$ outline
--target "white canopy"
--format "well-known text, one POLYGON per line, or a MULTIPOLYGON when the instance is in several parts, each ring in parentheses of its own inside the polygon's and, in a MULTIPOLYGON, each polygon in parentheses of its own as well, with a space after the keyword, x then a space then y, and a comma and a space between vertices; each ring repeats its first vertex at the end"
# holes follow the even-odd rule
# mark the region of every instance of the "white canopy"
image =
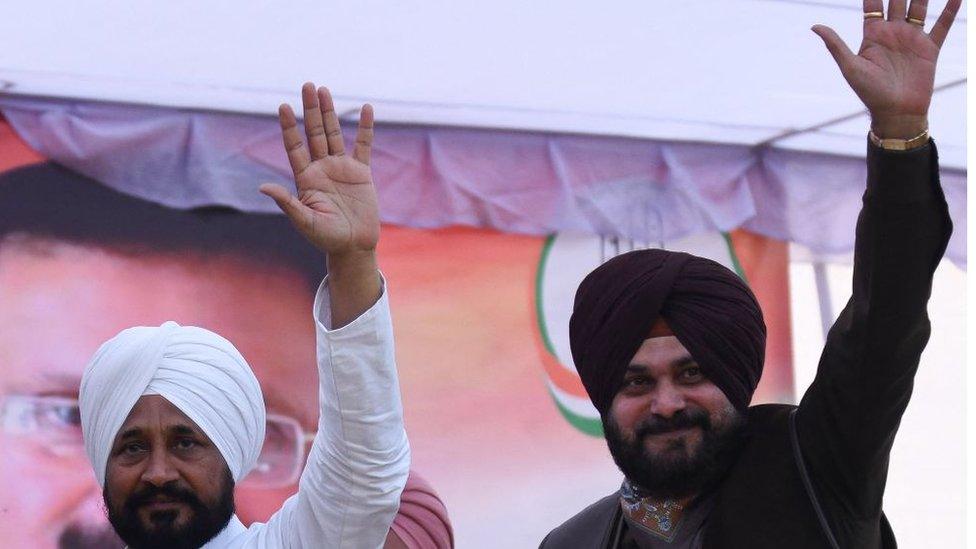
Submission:
MULTIPOLYGON (((308 79, 334 89, 339 112, 349 122, 362 102, 373 102, 380 127, 373 162, 384 221, 420 227, 468 224, 536 235, 568 230, 654 241, 740 227, 804 245, 818 254, 849 252, 864 179, 867 115, 811 27, 818 22, 832 26, 856 49, 862 27, 861 0, 745 0, 611 3, 494 1, 487 3, 429 2, 173 2, 134 3, 117 0, 83 3, 53 0, 44 3, 10 2, 0 9, 0 108, 17 131, 44 155, 120 190, 179 208, 216 203, 254 211, 277 211, 255 188, 262 180, 290 178, 272 115, 281 101, 298 102, 298 87, 308 79)), ((961 13, 941 52, 930 119, 940 153, 942 181, 956 229, 947 254, 959 265, 966 262, 966 17, 961 13)), ((943 3, 934 1, 928 19, 933 23, 943 3)))
MULTIPOLYGON (((305 79, 327 84, 336 91, 340 110, 351 112, 365 100, 373 103, 382 122, 562 132, 750 145, 769 144, 790 149, 863 156, 866 119, 859 101, 846 85, 818 37, 808 29, 817 22, 833 26, 855 50, 861 34, 860 0, 755 0, 584 2, 526 2, 515 0, 486 2, 424 1, 291 2, 187 1, 140 3, 106 0, 82 3, 56 0, 45 2, 8 2, 2 9, 0 28, 6 46, 0 52, 0 77, 7 93, 269 114, 285 98, 292 98, 305 79)), ((943 167, 965 168, 966 20, 962 13, 941 54, 932 111, 932 133, 938 139, 943 167)), ((928 22, 934 21, 943 3, 932 2, 928 22)))

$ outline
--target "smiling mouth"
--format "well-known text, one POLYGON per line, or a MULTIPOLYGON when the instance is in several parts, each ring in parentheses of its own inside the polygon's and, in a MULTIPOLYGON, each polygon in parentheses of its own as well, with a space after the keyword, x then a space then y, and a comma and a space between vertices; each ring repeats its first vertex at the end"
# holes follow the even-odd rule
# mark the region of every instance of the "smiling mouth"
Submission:
POLYGON ((153 510, 162 510, 171 509, 178 506, 184 505, 182 501, 166 499, 167 500, 152 500, 144 503, 142 507, 152 511, 153 510))
POLYGON ((696 427, 687 427, 674 430, 661 432, 657 433, 653 433, 645 434, 645 438, 663 438, 679 436, 687 434, 692 432, 696 427))

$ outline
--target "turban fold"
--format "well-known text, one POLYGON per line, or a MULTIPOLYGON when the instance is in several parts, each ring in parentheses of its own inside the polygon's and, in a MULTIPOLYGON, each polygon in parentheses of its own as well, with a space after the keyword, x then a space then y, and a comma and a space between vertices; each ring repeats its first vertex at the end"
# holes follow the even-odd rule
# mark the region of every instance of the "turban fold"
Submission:
POLYGON ((628 366, 658 318, 664 319, 681 344, 688 350, 706 376, 719 387, 736 408, 742 410, 747 407, 760 377, 764 363, 766 330, 759 304, 745 282, 733 272, 716 262, 685 253, 652 249, 629 252, 611 259, 586 276, 578 288, 570 321, 570 344, 574 363, 591 400, 601 415, 605 414, 622 384, 628 366))
POLYGON ((190 418, 214 444, 223 457, 235 482, 247 474, 255 465, 264 441, 266 414, 259 383, 244 358, 229 341, 208 330, 167 322, 158 327, 135 327, 124 330, 101 346, 88 364, 82 378, 79 396, 80 415, 85 447, 99 484, 104 487, 107 461, 116 436, 138 399, 144 395, 160 395, 190 418))
POLYGON ((436 492, 427 481, 411 470, 407 478, 405 486, 401 494, 399 510, 390 527, 409 549, 452 549, 454 545, 454 536, 447 509, 436 492))

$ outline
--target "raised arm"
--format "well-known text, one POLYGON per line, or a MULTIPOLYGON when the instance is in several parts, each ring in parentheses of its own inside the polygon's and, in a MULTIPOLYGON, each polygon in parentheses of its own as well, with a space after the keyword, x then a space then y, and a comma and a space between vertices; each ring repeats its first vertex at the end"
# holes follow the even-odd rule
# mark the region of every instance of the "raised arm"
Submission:
MULTIPOLYGON (((946 248, 952 227, 939 181, 936 146, 923 136, 918 146, 906 151, 887 150, 869 143, 867 188, 857 226, 852 297, 829 333, 814 382, 803 397, 797 417, 797 430, 805 459, 821 498, 838 503, 827 508, 844 509, 865 521, 880 514, 889 455, 897 428, 911 395, 914 376, 931 328, 926 310, 934 272, 946 248)), ((959 6, 959 0, 950 0, 929 34, 915 21, 925 21, 926 1, 915 0, 907 10, 905 0, 891 0, 885 19, 881 0, 865 0, 864 39, 858 54, 853 54, 831 29, 817 25, 813 30, 823 38, 849 83, 871 112, 873 132, 881 139, 912 139, 927 130, 927 112, 931 100, 937 55, 959 6)))
POLYGON ((260 187, 261 192, 273 198, 301 234, 326 255, 329 275, 329 288, 333 329, 344 326, 364 312, 378 300, 381 291, 376 259, 376 248, 379 236, 379 220, 377 200, 369 165, 373 133, 373 109, 368 103, 362 107, 355 147, 351 156, 346 154, 340 125, 329 90, 306 83, 302 89, 305 133, 308 141, 306 145, 297 126, 296 118, 290 106, 283 104, 278 110, 284 146, 293 172, 298 193, 296 197, 280 185, 266 184, 260 187))
POLYGON ((379 235, 378 205, 369 167, 373 117, 370 105, 362 107, 356 145, 351 155, 346 154, 339 124, 329 91, 307 83, 302 89, 307 147, 303 140, 292 109, 284 104, 279 111, 283 140, 298 190, 297 198, 279 185, 262 185, 261 191, 274 199, 297 229, 326 256, 329 274, 316 296, 313 313, 316 329, 320 411, 318 430, 295 496, 289 499, 261 532, 265 547, 331 547, 366 548, 382 546, 395 516, 408 471, 410 454, 403 422, 388 301, 377 266, 375 251, 379 235))

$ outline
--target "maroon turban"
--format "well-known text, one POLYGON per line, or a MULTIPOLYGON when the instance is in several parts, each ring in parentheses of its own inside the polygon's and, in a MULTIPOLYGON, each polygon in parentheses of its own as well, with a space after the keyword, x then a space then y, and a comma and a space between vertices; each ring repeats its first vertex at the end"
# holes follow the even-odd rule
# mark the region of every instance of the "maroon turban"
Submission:
POLYGON ((427 481, 414 471, 410 470, 405 486, 401 494, 399 509, 390 528, 408 549, 449 549, 454 547, 453 531, 446 507, 436 492, 427 481))
POLYGON ((574 363, 591 400, 601 415, 605 414, 622 384, 627 367, 659 317, 666 321, 671 330, 696 361, 706 377, 718 386, 737 409, 743 410, 748 406, 761 374, 764 362, 766 329, 758 303, 745 282, 733 272, 716 262, 684 253, 653 249, 633 251, 613 258, 590 273, 581 283, 577 291, 570 326, 570 342, 574 363))

